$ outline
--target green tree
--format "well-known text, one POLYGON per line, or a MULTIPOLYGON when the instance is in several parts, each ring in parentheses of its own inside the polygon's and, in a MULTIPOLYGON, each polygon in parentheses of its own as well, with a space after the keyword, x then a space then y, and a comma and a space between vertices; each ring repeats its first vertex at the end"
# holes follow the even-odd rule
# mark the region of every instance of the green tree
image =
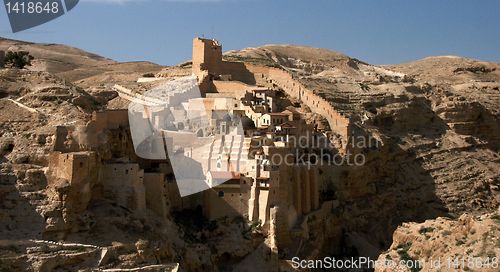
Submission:
POLYGON ((5 56, 4 61, 5 68, 6 67, 22 69, 26 66, 31 66, 31 61, 35 58, 28 53, 30 52, 24 51, 19 51, 15 52, 11 51, 8 51, 5 56))

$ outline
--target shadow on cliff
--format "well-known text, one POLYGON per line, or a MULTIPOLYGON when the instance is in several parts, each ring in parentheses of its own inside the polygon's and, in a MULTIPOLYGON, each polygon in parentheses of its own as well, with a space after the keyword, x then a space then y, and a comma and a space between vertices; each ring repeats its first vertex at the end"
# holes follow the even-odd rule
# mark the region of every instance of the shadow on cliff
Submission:
POLYGON ((41 239, 45 228, 45 220, 36 210, 37 204, 30 203, 30 201, 36 201, 39 196, 37 192, 25 192, 24 194, 20 191, 20 187, 16 186, 18 183, 18 177, 13 173, 6 173, 2 171, 0 175, 0 240, 18 240, 41 239))
MULTIPOLYGON (((484 106, 478 102, 470 102, 468 112, 472 112, 477 114, 472 120, 464 125, 458 124, 453 127, 456 133, 463 135, 469 135, 473 136, 477 138, 481 141, 487 143, 487 147, 497 152, 499 151, 500 147, 500 121, 497 116, 493 114, 484 106)), ((474 139, 472 144, 477 144, 474 139)))
POLYGON ((341 198, 344 203, 342 248, 341 257, 362 256, 376 258, 385 250, 391 246, 393 233, 403 222, 421 222, 439 217, 450 217, 447 208, 437 195, 435 183, 433 178, 422 165, 422 160, 416 156, 415 152, 401 149, 395 144, 391 144, 378 154, 372 154, 365 166, 350 168, 346 174, 346 179, 352 183, 358 181, 364 185, 354 185, 341 198), (362 186, 368 187, 368 193, 364 194, 362 186))
POLYGON ((428 101, 411 101, 409 106, 398 112, 385 115, 380 113, 371 125, 385 136, 384 145, 378 148, 366 148, 360 151, 366 156, 366 164, 362 166, 345 167, 341 169, 341 185, 337 188, 340 202, 344 206, 342 248, 341 257, 362 256, 376 258, 385 250, 391 246, 393 233, 403 222, 421 222, 439 217, 451 217, 446 206, 437 194, 435 180, 424 166, 424 159, 419 155, 433 149, 445 133, 448 128, 447 124, 434 113, 427 105, 428 101))

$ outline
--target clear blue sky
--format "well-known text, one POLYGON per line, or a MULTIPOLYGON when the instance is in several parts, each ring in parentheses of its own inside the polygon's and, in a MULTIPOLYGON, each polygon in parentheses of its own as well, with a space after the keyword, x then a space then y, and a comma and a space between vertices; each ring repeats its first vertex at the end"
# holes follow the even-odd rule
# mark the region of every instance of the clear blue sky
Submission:
POLYGON ((352 0, 336 1, 251 0, 81 0, 77 7, 64 16, 41 26, 12 35, 5 10, 0 7, 0 36, 28 41, 67 44, 120 61, 146 60, 165 65, 173 65, 190 58, 192 37, 198 36, 213 37, 221 41, 225 50, 271 44, 297 44, 331 49, 374 64, 400 63, 433 55, 456 55, 500 62, 500 1, 492 0, 467 1, 453 0, 430 0, 408 1, 397 0, 359 1, 352 0))

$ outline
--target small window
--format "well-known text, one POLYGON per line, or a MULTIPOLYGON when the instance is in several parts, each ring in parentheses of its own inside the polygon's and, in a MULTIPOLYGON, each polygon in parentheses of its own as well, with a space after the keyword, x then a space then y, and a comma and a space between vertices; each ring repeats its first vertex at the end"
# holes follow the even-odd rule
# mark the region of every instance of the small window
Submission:
POLYGON ((223 191, 219 191, 218 193, 218 197, 224 197, 224 192, 223 191))
POLYGON ((125 171, 126 176, 127 175, 129 174, 129 170, 127 168, 125 171))
POLYGON ((80 162, 79 164, 81 169, 82 168, 83 168, 84 165, 83 162, 80 162))

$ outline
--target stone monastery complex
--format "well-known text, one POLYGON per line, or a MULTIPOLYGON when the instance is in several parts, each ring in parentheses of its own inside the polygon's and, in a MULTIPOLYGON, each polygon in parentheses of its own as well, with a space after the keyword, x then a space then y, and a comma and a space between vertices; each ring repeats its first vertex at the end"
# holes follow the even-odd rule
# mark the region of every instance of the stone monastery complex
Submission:
MULTIPOLYGON (((261 225, 272 241, 271 249, 277 252, 278 248, 298 248, 296 237, 307 238, 303 230, 321 221, 336 205, 334 200, 322 196, 324 175, 322 167, 313 161, 298 164, 298 156, 317 152, 324 147, 298 147, 299 143, 289 140, 300 138, 312 143, 336 138, 335 148, 329 148, 327 152, 342 154, 347 151, 349 137, 352 133, 351 120, 338 112, 324 99, 305 87, 284 69, 248 63, 223 61, 221 45, 215 40, 195 38, 193 44, 192 72, 202 96, 184 101, 182 97, 173 95, 169 99, 172 106, 166 118, 153 118, 153 126, 161 129, 165 138, 152 146, 161 150, 178 154, 185 160, 198 161, 207 186, 206 190, 182 198, 179 192, 183 180, 178 178, 173 168, 172 156, 163 159, 138 157, 130 135, 129 112, 125 110, 110 110, 94 113, 91 121, 84 128, 67 126, 58 127, 53 151, 49 163, 49 187, 54 201, 62 202, 64 209, 49 215, 47 233, 58 237, 80 229, 79 217, 94 200, 105 199, 137 213, 151 211, 163 218, 170 217, 172 212, 200 207, 209 220, 239 216, 261 225), (304 107, 312 108, 328 122, 330 129, 322 129, 304 120, 304 107), (186 115, 202 108, 209 117, 206 123, 180 122, 186 115), (182 139, 201 138, 204 144, 200 149, 182 147, 182 139), (271 158, 277 155, 283 159, 277 163, 271 158)), ((153 98, 142 99, 140 94, 120 86, 114 86, 120 97, 149 106, 160 103, 153 98)), ((337 230, 333 223, 328 234, 333 236, 337 230)))

